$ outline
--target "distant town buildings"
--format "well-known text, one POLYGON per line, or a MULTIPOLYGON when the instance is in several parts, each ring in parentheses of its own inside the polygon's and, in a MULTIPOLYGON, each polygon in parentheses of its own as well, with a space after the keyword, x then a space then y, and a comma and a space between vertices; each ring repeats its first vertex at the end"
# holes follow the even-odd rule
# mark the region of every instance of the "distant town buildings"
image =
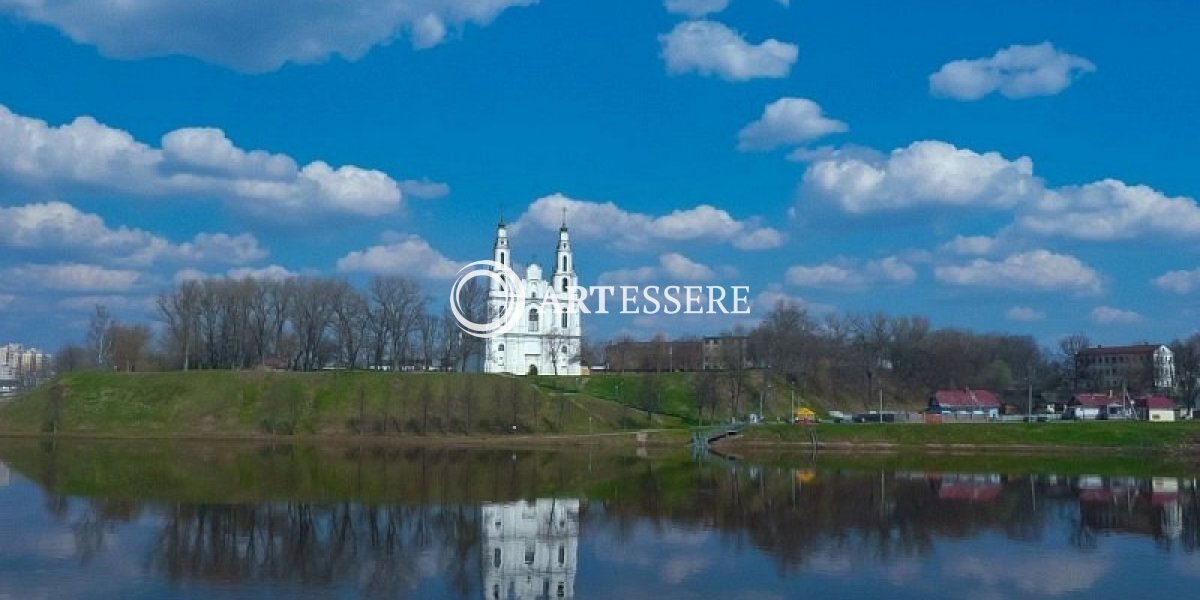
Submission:
POLYGON ((32 385, 49 374, 51 367, 51 356, 37 349, 14 343, 10 343, 0 346, 0 399, 9 396, 22 387, 32 385))
POLYGON ((1084 388, 1089 388, 1093 391, 1102 391, 1125 388, 1138 391, 1169 390, 1175 386, 1175 374, 1174 355, 1168 346, 1144 343, 1124 346, 1098 346, 1081 350, 1076 357, 1077 375, 1084 388))
POLYGON ((605 350, 605 360, 610 371, 694 371, 723 370, 752 367, 749 338, 745 336, 707 336, 700 339, 687 339, 670 341, 663 339, 644 341, 623 340, 612 343, 605 350))
POLYGON ((580 503, 578 499, 558 499, 543 498, 533 501, 484 504, 481 508, 483 583, 484 597, 490 600, 525 600, 563 598, 574 598, 574 588, 577 566, 580 503))

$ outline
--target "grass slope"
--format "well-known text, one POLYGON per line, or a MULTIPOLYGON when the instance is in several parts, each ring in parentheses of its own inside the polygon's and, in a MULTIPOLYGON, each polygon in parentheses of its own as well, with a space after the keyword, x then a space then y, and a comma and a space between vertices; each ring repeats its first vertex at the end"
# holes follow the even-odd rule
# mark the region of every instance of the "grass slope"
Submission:
POLYGON ((161 373, 80 372, 68 374, 0 408, 0 432, 29 433, 54 431, 62 433, 128 435, 222 435, 239 436, 269 434, 356 435, 562 433, 601 433, 627 427, 676 425, 675 420, 631 415, 622 406, 584 394, 567 394, 534 386, 529 379, 482 374, 430 373, 317 372, 194 371, 161 373))

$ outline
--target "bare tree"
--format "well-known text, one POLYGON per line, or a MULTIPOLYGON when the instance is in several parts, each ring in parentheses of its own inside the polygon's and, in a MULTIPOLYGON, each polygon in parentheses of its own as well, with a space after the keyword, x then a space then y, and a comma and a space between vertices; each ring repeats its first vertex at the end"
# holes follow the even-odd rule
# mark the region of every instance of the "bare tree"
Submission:
POLYGON ((108 368, 111 363, 111 329, 115 321, 105 306, 97 304, 94 308, 94 312, 90 320, 88 330, 88 342, 96 361, 96 365, 102 368, 108 368))

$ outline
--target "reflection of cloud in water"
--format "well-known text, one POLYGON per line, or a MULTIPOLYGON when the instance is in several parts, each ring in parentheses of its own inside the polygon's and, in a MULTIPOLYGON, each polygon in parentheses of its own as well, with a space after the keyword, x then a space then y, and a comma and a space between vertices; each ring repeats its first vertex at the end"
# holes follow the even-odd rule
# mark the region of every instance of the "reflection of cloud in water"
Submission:
POLYGON ((1171 565, 1174 571, 1182 575, 1189 577, 1200 578, 1200 554, 1192 553, 1190 554, 1177 555, 1171 558, 1171 565))
POLYGON ((1085 591, 1093 587, 1111 567, 1111 561, 1107 556, 1087 555, 1076 555, 1068 562, 1050 560, 1046 557, 1007 558, 999 563, 992 558, 969 557, 951 561, 943 567, 952 577, 977 580, 987 588, 982 592, 994 592, 996 587, 1011 587, 1025 594, 1056 596, 1085 591))
POLYGON ((692 576, 702 572, 713 562, 707 556, 699 555, 690 555, 688 556, 675 556, 667 560, 662 569, 662 579, 665 583, 674 584, 680 583, 692 576))

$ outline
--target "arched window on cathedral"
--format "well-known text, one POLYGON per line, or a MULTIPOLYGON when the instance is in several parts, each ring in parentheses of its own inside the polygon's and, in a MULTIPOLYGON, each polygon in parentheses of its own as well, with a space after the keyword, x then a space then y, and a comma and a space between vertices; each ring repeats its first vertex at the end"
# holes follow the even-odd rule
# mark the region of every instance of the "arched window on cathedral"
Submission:
POLYGON ((567 292, 568 285, 568 281, 566 277, 564 277, 561 281, 561 291, 565 293, 566 292, 567 292))
POLYGON ((531 308, 529 312, 528 319, 529 323, 528 330, 531 332, 535 332, 539 331, 539 317, 538 312, 536 308, 531 308))
POLYGON ((497 348, 498 353, 499 352, 503 352, 505 349, 505 348, 504 344, 499 344, 497 348))
POLYGON ((568 313, 566 307, 562 308, 561 321, 561 326, 564 330, 568 328, 568 313))
POLYGON ((568 271, 567 270, 567 258, 564 254, 561 259, 562 266, 561 269, 564 272, 568 271))
POLYGON ((499 254, 499 262, 503 265, 507 264, 506 263, 505 256, 505 252, 501 251, 499 254))

